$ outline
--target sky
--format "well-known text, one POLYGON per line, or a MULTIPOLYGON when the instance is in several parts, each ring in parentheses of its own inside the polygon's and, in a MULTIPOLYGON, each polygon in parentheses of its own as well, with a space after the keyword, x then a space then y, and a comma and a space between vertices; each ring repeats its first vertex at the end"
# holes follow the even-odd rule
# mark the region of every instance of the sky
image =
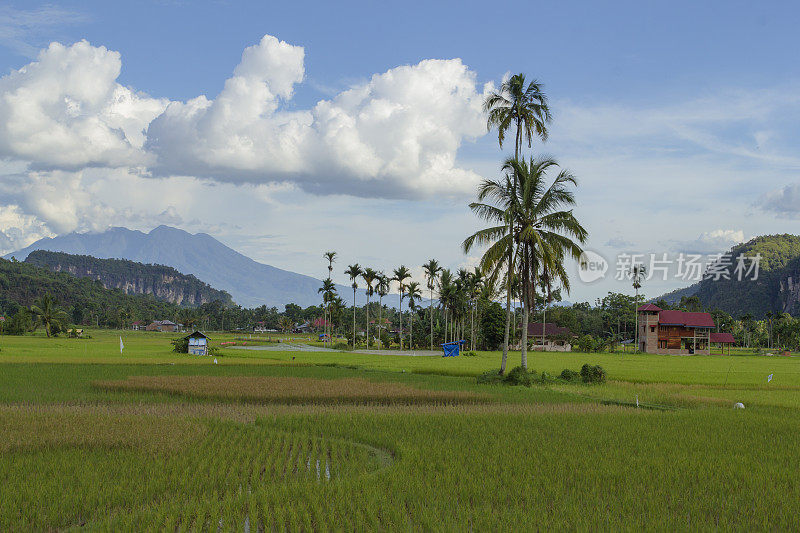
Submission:
MULTIPOLYGON (((547 142, 536 141, 528 154, 551 156, 578 178, 576 215, 590 232, 585 247, 607 259, 608 273, 590 284, 573 264, 570 301, 593 301, 611 291, 632 292, 630 281, 615 275, 635 255, 647 266, 652 255, 674 261, 682 254, 714 255, 760 234, 796 233, 800 214, 800 72, 795 35, 800 19, 800 6, 787 2, 616 2, 610 5, 593 2, 378 2, 94 1, 37 3, 6 1, 0 8, 0 253, 17 250, 42 237, 121 226, 148 231, 161 223, 211 235, 257 261, 320 278, 327 274, 323 251, 338 251, 337 281, 348 282, 343 270, 352 262, 388 271, 404 263, 421 279, 421 264, 433 257, 452 269, 477 265, 480 249, 464 255, 460 243, 483 224, 467 208, 481 179, 496 178, 512 144, 499 148, 496 131, 487 131, 481 101, 509 75, 521 72, 544 83, 554 117, 547 142)), ((666 279, 653 275, 642 286, 650 298, 692 282, 671 273, 666 279)))

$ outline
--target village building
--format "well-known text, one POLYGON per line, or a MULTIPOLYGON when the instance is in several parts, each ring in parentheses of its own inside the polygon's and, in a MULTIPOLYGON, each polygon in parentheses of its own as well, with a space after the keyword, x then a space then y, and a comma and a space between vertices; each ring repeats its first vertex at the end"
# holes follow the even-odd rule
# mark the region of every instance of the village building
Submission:
POLYGON ((204 356, 209 354, 209 345, 210 338, 204 334, 198 331, 196 331, 186 337, 188 344, 188 353, 194 355, 202 355, 204 356))
POLYGON ((170 332, 174 332, 179 331, 179 325, 175 323, 168 320, 162 321, 155 321, 146 326, 146 331, 170 332))
POLYGON ((709 313, 701 312, 687 312, 675 310, 664 310, 653 304, 646 304, 637 308, 639 333, 639 351, 647 353, 681 355, 689 355, 694 354, 709 355, 710 351, 712 330, 715 326, 713 319, 709 313))
POLYGON ((574 336, 568 327, 560 327, 553 323, 543 323, 535 322, 528 325, 528 340, 533 343, 531 349, 537 351, 555 351, 566 352, 571 351, 571 340, 574 336))

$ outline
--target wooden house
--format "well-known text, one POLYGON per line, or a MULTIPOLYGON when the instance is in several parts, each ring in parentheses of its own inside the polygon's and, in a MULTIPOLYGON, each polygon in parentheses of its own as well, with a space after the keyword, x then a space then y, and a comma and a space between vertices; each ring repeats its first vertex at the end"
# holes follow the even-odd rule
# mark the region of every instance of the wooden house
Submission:
POLYGON ((186 337, 188 344, 188 353, 194 355, 208 355, 209 353, 208 346, 210 338, 204 334, 198 331, 196 331, 186 337))
POLYGON ((688 312, 673 310, 663 310, 653 304, 646 304, 637 308, 639 333, 639 351, 647 353, 686 355, 699 354, 710 355, 711 331, 715 326, 713 319, 709 313, 699 312, 688 312))
POLYGON ((537 351, 557 351, 566 352, 571 351, 571 346, 570 339, 574 336, 568 327, 560 327, 553 323, 544 323, 534 322, 528 324, 528 339, 532 344, 531 349, 537 351))

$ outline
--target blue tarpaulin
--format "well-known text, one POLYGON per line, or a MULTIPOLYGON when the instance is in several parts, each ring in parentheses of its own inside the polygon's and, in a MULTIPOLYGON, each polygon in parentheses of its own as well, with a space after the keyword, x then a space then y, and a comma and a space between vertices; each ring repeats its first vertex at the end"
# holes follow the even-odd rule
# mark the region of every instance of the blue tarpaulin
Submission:
POLYGON ((455 341, 441 344, 444 354, 443 356, 446 357, 459 356, 460 348, 465 342, 464 340, 455 341))

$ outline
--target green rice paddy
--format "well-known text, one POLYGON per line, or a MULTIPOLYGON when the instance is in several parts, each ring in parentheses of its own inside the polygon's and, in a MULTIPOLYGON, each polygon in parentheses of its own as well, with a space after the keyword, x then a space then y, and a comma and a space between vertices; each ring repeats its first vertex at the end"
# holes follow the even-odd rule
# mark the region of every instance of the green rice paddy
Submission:
MULTIPOLYGON (((674 356, 561 353, 530 353, 530 367, 556 375, 564 368, 578 370, 583 363, 602 364, 610 379, 602 385, 552 383, 529 388, 476 385, 475 376, 499 365, 499 352, 453 358, 222 349, 217 359, 171 353, 172 334, 122 332, 125 350, 119 354, 119 332, 88 331, 90 339, 0 336, 0 531, 44 530, 307 531, 398 530, 789 530, 797 528, 800 497, 800 431, 800 358, 757 356, 674 356), (638 401, 665 410, 628 407, 638 401), (747 409, 731 409, 740 400, 747 409)), ((233 337, 212 334, 215 346, 233 337)), ((511 353, 510 365, 517 364, 519 353, 511 353)))

